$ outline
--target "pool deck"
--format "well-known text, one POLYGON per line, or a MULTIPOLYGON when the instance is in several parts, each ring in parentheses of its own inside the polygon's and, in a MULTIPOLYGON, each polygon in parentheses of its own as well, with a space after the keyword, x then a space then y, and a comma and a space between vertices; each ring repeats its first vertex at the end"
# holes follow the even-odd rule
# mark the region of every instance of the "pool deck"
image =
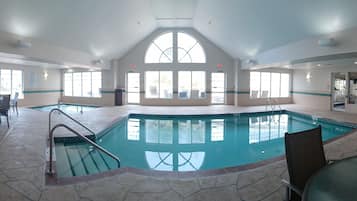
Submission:
MULTIPOLYGON (((48 133, 48 113, 25 108, 21 108, 19 117, 12 122, 12 126, 0 140, 0 200, 10 201, 15 200, 47 200, 72 201, 77 200, 86 201, 109 200, 171 200, 213 200, 270 201, 283 200, 284 190, 280 180, 287 179, 287 173, 285 159, 252 169, 211 176, 196 176, 179 178, 166 176, 150 176, 131 173, 125 173, 67 185, 45 185, 45 157, 46 141, 48 133)), ((204 106, 196 107, 158 107, 136 106, 123 106, 119 107, 105 107, 86 112, 82 115, 78 114, 72 115, 97 133, 108 127, 119 119, 124 117, 131 113, 150 114, 218 114, 265 111, 265 107, 204 106)), ((337 159, 357 155, 357 132, 356 132, 325 145, 326 158, 337 159)), ((309 114, 344 122, 357 123, 357 114, 351 114, 339 112, 320 111, 295 105, 283 105, 283 109, 309 114)), ((53 119, 55 123, 66 121, 61 115, 54 115, 53 119)), ((62 130, 56 136, 65 135, 66 131, 62 130)))

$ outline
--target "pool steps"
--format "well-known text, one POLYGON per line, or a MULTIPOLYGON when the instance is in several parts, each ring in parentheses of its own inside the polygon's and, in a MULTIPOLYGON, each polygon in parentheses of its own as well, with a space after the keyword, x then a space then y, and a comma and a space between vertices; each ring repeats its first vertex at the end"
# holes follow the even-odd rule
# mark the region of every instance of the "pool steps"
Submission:
POLYGON ((56 150, 57 160, 56 164, 57 168, 57 176, 61 177, 84 176, 85 175, 98 173, 107 171, 113 168, 110 167, 115 167, 115 165, 111 164, 108 159, 99 152, 95 150, 91 150, 86 148, 81 145, 80 146, 74 145, 65 145, 62 143, 56 143, 56 150))

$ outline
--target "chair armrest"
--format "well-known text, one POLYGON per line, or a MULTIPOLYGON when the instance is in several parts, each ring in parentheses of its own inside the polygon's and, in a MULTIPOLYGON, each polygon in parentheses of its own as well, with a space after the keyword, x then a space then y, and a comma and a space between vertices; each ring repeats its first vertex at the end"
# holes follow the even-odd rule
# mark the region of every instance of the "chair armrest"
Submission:
POLYGON ((302 197, 302 191, 297 187, 291 184, 287 181, 286 180, 282 180, 282 183, 288 188, 292 190, 301 197, 302 197))

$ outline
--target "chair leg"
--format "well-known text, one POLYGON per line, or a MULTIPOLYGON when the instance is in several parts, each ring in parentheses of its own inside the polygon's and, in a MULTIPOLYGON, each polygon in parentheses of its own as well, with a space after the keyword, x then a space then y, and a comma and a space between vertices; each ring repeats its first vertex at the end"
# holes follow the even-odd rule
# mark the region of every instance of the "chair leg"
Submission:
POLYGON ((9 129, 9 121, 8 116, 6 116, 7 118, 7 123, 9 129))
POLYGON ((290 201, 291 199, 291 195, 290 197, 291 192, 289 188, 290 187, 286 187, 286 196, 285 201, 290 201))

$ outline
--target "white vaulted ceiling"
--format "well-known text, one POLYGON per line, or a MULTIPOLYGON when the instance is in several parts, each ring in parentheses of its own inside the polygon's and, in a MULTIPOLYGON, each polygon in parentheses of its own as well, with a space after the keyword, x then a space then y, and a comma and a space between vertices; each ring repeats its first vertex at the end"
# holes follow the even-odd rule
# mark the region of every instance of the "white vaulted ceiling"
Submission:
POLYGON ((350 28, 357 27, 357 0, 303 0, 297 1, 275 0, 149 0, 11 0, 0 0, 0 31, 7 32, 30 38, 35 38, 50 44, 90 53, 97 57, 112 58, 121 58, 127 51, 157 28, 164 27, 192 27, 223 49, 234 58, 244 58, 253 57, 257 54, 285 44, 319 34, 326 34, 350 28))

